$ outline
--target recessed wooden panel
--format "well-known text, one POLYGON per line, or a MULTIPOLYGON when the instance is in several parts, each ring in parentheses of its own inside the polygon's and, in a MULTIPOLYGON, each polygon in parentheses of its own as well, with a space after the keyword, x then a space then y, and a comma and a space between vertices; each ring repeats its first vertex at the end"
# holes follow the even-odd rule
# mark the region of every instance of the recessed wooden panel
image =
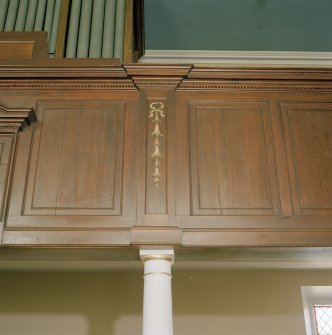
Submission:
POLYGON ((32 149, 31 162, 27 186, 25 206, 23 215, 120 215, 123 150, 124 122, 124 113, 123 104, 119 103, 77 102, 58 103, 44 103, 38 105, 38 116, 41 121, 36 127, 32 149))
POLYGON ((192 195, 192 215, 279 215, 279 206, 277 194, 275 164, 270 115, 267 103, 239 103, 198 102, 191 105, 189 119, 191 169, 192 195))
POLYGON ((290 171, 292 192, 295 214, 319 215, 324 214, 332 215, 332 104, 314 103, 298 103, 296 104, 282 104, 284 126, 287 140, 288 160, 290 171))
POLYGON ((3 208, 5 200, 5 196, 7 187, 8 179, 8 172, 12 149, 12 146, 14 135, 0 135, 0 221, 2 221, 3 213, 3 208))

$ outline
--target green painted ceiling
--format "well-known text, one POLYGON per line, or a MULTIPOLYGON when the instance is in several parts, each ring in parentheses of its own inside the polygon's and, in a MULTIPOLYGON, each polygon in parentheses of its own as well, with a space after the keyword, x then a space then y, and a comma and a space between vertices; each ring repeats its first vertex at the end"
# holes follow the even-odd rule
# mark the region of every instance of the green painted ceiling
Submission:
POLYGON ((145 28, 145 48, 151 50, 247 50, 282 51, 332 51, 332 0, 144 0, 145 28))

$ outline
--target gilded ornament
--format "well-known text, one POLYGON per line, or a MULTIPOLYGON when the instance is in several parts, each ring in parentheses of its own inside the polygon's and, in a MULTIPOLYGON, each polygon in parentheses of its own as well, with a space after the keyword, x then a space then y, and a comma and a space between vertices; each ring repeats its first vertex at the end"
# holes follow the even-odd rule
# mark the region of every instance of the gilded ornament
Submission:
POLYGON ((163 135, 160 129, 160 125, 162 124, 162 119, 165 118, 164 109, 164 104, 161 102, 154 102, 150 103, 149 118, 152 119, 153 129, 152 133, 148 136, 154 137, 153 147, 153 151, 150 156, 153 160, 154 171, 152 175, 156 188, 160 182, 161 175, 159 169, 160 163, 158 159, 162 157, 160 149, 161 147, 160 138, 165 136, 163 135))

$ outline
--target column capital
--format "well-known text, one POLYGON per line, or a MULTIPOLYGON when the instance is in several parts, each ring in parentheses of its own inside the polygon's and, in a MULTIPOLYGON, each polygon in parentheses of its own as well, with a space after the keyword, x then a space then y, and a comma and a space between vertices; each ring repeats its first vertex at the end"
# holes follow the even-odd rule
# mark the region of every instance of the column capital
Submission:
POLYGON ((149 260, 164 260, 168 261, 172 263, 174 262, 174 250, 169 248, 170 249, 140 249, 139 254, 140 254, 140 258, 143 263, 149 260))

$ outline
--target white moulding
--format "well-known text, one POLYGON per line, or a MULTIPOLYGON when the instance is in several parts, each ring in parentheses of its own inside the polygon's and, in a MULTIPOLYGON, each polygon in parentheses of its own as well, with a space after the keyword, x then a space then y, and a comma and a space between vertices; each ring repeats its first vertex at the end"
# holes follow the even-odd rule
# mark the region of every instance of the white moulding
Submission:
POLYGON ((242 65, 246 66, 250 65, 257 66, 279 66, 294 67, 298 66, 315 67, 332 67, 332 52, 306 52, 262 51, 224 51, 188 50, 145 50, 145 54, 139 59, 139 63, 155 63, 172 64, 176 63, 195 64, 201 64, 236 65, 242 65))

